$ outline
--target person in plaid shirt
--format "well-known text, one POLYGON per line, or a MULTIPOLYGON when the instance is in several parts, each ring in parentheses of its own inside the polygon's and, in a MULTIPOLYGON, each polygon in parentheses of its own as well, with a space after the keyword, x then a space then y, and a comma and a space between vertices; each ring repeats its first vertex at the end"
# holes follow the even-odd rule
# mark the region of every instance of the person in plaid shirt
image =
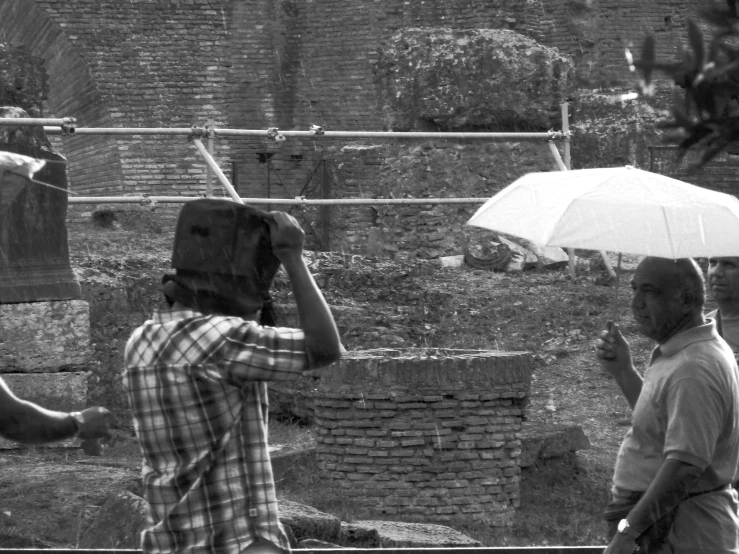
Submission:
POLYGON ((304 233, 294 218, 285 212, 265 212, 227 200, 203 199, 185 203, 178 219, 172 262, 177 274, 164 277, 163 291, 171 307, 159 311, 134 332, 126 345, 124 381, 144 459, 142 472, 144 495, 150 507, 152 523, 142 534, 142 548, 144 553, 277 553, 291 550, 285 532, 278 519, 276 496, 267 442, 268 403, 266 381, 295 379, 307 370, 324 367, 338 360, 343 349, 333 317, 303 258, 304 233), (288 276, 298 310, 300 328, 274 328, 268 288, 281 263, 288 276))

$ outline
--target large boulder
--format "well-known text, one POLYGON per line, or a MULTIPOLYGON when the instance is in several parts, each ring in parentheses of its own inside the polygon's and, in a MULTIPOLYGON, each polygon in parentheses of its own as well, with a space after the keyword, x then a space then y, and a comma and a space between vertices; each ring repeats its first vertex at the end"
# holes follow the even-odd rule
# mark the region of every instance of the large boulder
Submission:
POLYGON ((577 451, 589 449, 591 444, 580 425, 561 423, 546 423, 525 422, 521 434, 521 454, 519 463, 522 468, 536 465, 541 462, 554 458, 565 458, 577 451))
POLYGON ((356 529, 376 530, 379 536, 379 548, 469 548, 483 546, 480 542, 449 527, 443 525, 387 521, 355 521, 351 525, 356 529))
POLYGON ((142 498, 127 491, 109 496, 100 509, 94 521, 81 537, 79 547, 86 548, 139 549, 141 544, 140 537, 148 522, 148 505, 142 498))
POLYGON ((471 126, 500 127, 524 129, 549 129, 560 117, 559 104, 566 99, 573 85, 574 65, 570 58, 562 54, 555 48, 544 46, 529 38, 510 30, 487 29, 409 28, 393 36, 381 52, 376 69, 387 127, 398 131, 424 127, 421 122, 431 123, 443 129, 457 129, 471 126))

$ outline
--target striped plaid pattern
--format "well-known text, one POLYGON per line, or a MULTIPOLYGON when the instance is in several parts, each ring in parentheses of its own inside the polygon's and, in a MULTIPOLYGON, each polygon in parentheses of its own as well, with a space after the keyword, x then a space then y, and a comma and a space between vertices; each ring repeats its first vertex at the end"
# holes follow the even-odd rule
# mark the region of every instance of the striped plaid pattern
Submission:
POLYGON ((208 316, 193 311, 167 310, 156 314, 133 333, 126 346, 124 382, 134 419, 134 425, 144 456, 142 476, 145 497, 149 504, 153 523, 141 536, 144 553, 239 553, 258 537, 269 541, 289 552, 289 544, 278 519, 275 490, 267 443, 268 403, 266 381, 296 379, 306 367, 303 331, 296 329, 263 327, 236 317, 208 316))

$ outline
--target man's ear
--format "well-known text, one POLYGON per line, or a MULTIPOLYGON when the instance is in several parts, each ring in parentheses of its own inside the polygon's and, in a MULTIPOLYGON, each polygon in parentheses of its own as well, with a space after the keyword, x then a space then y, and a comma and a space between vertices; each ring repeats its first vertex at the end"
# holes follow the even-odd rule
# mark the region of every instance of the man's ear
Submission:
POLYGON ((681 297, 682 305, 684 312, 687 313, 695 309, 696 298, 696 294, 692 290, 688 289, 684 289, 681 293, 681 297))

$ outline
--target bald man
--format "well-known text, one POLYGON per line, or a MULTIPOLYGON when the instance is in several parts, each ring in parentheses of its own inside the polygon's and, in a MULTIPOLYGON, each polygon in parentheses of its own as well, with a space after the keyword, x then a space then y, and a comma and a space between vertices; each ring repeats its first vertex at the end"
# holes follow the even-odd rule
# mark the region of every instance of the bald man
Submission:
POLYGON ((625 437, 618 455, 613 480, 613 499, 605 513, 612 539, 605 553, 631 554, 638 545, 641 553, 739 553, 738 494, 731 485, 739 459, 739 386, 736 363, 730 347, 719 335, 713 322, 704 320, 705 287, 701 271, 695 262, 689 259, 672 260, 649 257, 640 262, 631 283, 633 293, 632 310, 639 332, 657 343, 643 378, 635 369, 627 342, 616 325, 610 323, 601 334, 595 350, 600 363, 616 380, 632 408, 632 426, 625 437))

